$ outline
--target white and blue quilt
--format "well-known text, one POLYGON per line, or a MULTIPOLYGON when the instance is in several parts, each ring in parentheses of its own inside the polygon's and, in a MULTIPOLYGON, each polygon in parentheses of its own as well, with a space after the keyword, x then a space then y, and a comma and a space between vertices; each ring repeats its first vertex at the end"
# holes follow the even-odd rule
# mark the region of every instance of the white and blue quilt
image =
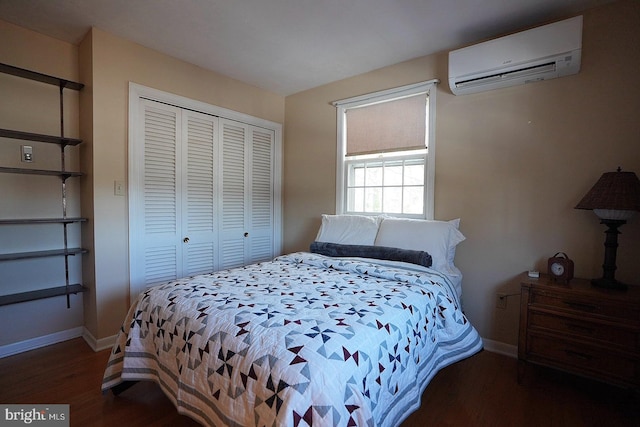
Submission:
POLYGON ((463 313, 453 285, 445 276, 433 270, 405 270, 368 260, 336 258, 302 252, 279 257, 272 261, 178 280, 151 288, 141 294, 128 313, 113 349, 104 375, 102 387, 105 391, 125 381, 150 380, 156 381, 180 411, 207 426, 397 426, 410 413, 419 407, 422 392, 437 370, 480 351, 483 342, 463 313))

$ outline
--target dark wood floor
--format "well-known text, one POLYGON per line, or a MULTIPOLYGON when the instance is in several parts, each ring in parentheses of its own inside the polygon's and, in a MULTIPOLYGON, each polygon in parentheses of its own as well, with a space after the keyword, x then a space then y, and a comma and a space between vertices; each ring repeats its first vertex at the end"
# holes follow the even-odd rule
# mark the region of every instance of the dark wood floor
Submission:
MULTIPOLYGON (((477 355, 446 368, 433 379, 423 395, 421 408, 407 419, 401 427, 439 426, 640 426, 640 399, 627 391, 563 374, 547 369, 530 367, 523 385, 518 385, 516 379, 517 363, 515 359, 484 351, 477 355)), ((177 414, 176 410, 154 383, 139 383, 115 398, 110 392, 103 395, 99 388, 109 351, 93 352, 81 338, 18 355, 0 359, 0 403, 42 404, 65 403, 71 405, 71 426, 196 426, 195 421, 177 414)))

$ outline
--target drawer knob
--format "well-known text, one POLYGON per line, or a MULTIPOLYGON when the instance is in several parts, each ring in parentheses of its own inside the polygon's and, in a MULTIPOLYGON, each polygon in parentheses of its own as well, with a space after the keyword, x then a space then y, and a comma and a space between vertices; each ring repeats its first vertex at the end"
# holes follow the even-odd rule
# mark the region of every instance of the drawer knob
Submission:
POLYGON ((563 301, 565 305, 566 305, 573 309, 583 311, 592 312, 597 311, 598 307, 594 305, 569 301, 563 301))
POLYGON ((593 334, 594 330, 595 329, 587 326, 570 323, 565 323, 567 329, 575 331, 579 331, 588 334, 593 334))
POLYGON ((579 352, 571 350, 565 350, 565 353, 569 356, 577 358, 584 360, 589 361, 592 359, 592 356, 579 352))

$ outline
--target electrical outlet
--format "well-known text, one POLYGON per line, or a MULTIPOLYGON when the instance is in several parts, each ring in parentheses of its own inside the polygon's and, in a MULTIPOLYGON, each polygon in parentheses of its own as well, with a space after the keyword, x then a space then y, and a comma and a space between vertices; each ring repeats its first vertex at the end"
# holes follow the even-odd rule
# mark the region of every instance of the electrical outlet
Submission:
POLYGON ((496 308, 501 309, 506 309, 507 305, 507 295, 503 293, 497 293, 496 296, 496 308))

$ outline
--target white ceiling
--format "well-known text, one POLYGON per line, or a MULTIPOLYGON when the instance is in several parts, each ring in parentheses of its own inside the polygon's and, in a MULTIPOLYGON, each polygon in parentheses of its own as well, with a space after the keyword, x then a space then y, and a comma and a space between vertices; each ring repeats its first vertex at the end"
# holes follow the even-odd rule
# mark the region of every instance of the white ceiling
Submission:
POLYGON ((414 58, 450 49, 550 21, 567 17, 612 0, 0 0, 0 19, 77 45, 92 26, 180 59, 284 96, 414 58))

